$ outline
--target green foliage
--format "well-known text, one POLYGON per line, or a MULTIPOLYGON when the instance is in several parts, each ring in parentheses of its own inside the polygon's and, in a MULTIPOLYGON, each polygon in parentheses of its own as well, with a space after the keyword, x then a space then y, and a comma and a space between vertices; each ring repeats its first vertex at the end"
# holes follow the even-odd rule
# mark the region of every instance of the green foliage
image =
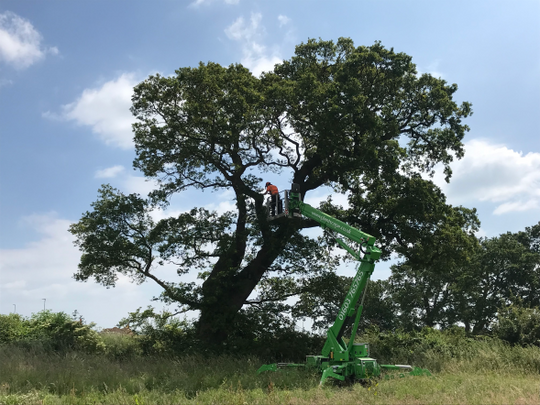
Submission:
POLYGON ((231 224, 231 216, 227 213, 220 216, 204 209, 194 209, 175 218, 168 218, 155 223, 151 216, 152 204, 150 200, 142 198, 136 194, 125 195, 109 185, 103 185, 99 191, 99 199, 92 204, 94 210, 85 213, 79 222, 70 226, 70 232, 77 236, 76 244, 83 252, 79 266, 79 270, 75 275, 76 280, 85 281, 92 277, 99 283, 108 287, 114 287, 119 274, 128 275, 134 282, 141 283, 148 278, 158 283, 163 289, 162 299, 166 302, 174 302, 194 309, 199 307, 199 290, 194 283, 171 283, 160 280, 150 271, 155 264, 174 263, 178 268, 177 273, 181 275, 194 268, 205 269, 212 257, 219 254, 219 246, 215 255, 205 252, 207 247, 217 243, 225 243, 225 231, 231 224))
POLYGON ((115 359, 128 359, 137 356, 143 355, 144 353, 139 336, 136 336, 119 333, 114 333, 100 332, 99 334, 104 346, 103 352, 108 358, 115 359))
POLYGON ((167 311, 157 314, 151 306, 144 310, 138 309, 119 322, 120 327, 128 325, 136 334, 137 342, 139 348, 143 354, 153 355, 158 354, 170 354, 193 353, 197 351, 195 347, 196 341, 194 337, 194 328, 191 322, 185 320, 180 320, 173 314, 167 311))
POLYGON ((465 368, 481 372, 495 372, 506 369, 514 369, 520 372, 529 371, 540 372, 540 351, 538 347, 512 347, 507 343, 495 337, 481 336, 469 336, 462 327, 454 327, 444 331, 426 327, 418 331, 408 331, 380 332, 375 329, 368 330, 365 334, 356 340, 370 343, 371 356, 377 359, 380 364, 409 364, 425 368, 438 373, 446 370, 455 372, 465 368))
MULTIPOLYGON (((292 315, 296 318, 308 318, 312 320, 314 328, 324 332, 336 320, 338 313, 352 282, 352 277, 339 276, 334 273, 330 273, 313 280, 309 288, 299 296, 300 300, 293 306, 292 315)), ((377 280, 368 282, 365 294, 362 315, 359 325, 359 330, 363 330, 369 326, 376 326, 381 330, 392 330, 397 327, 396 312, 395 305, 390 295, 388 282, 384 280, 377 280)))
POLYGON ((155 226, 152 220, 146 213, 148 203, 134 194, 126 196, 120 193, 109 185, 103 185, 99 191, 100 199, 92 204, 94 211, 86 213, 80 221, 70 226, 70 232, 76 235, 86 234, 88 238, 76 240, 76 244, 83 252, 79 266, 80 272, 75 275, 75 280, 84 281, 90 276, 95 277, 96 281, 108 287, 114 285, 118 277, 117 272, 127 275, 132 275, 137 281, 142 282, 144 269, 138 258, 145 258, 152 254, 148 247, 149 231, 155 226))
POLYGON ((78 349, 90 352, 97 352, 103 350, 103 345, 98 334, 93 328, 96 324, 84 324, 82 320, 75 320, 63 312, 54 312, 47 310, 32 315, 28 321, 28 326, 29 330, 28 337, 29 341, 38 341, 56 351, 71 349, 78 349))
POLYGON ((310 220, 268 221, 260 190, 263 173, 273 172, 298 184, 302 195, 326 185, 347 196, 350 208, 344 209, 327 200, 321 207, 324 211, 380 239, 385 259, 393 253, 406 254, 411 246, 422 245, 428 252, 433 235, 439 228, 457 240, 467 239, 465 234, 477 223, 475 211, 448 206, 440 189, 420 174, 433 174, 434 165, 441 164, 449 180, 451 160, 464 156, 462 139, 469 128, 461 122, 472 113, 470 103, 458 104, 452 99, 458 87, 428 74, 418 74, 410 56, 384 47, 381 43, 355 47, 351 39, 341 38, 336 41, 310 40, 297 46, 293 57, 258 78, 242 65, 221 66, 213 62, 178 69, 173 77, 151 76, 134 88, 132 111, 137 121, 133 126, 136 155, 134 166, 150 178, 158 180, 158 187, 147 198, 125 194, 104 185, 92 209, 70 228, 82 253, 76 280, 94 279, 107 287, 114 286, 119 273, 127 275, 137 282, 152 280, 164 290, 159 299, 178 305, 180 310, 200 310, 196 334, 208 346, 222 347, 239 312, 247 304, 286 301, 288 297, 318 295, 318 280, 331 274, 340 262, 331 254, 336 245, 327 233, 320 241, 301 234, 302 230, 316 225, 310 220), (198 208, 174 218, 153 222, 151 212, 157 206, 167 206, 169 196, 192 189, 230 192, 235 202, 235 210, 221 215, 198 208), (180 279, 174 282, 157 277, 155 267, 168 263, 175 266, 180 279), (201 284, 186 282, 183 275, 198 270, 201 284), (254 290, 259 296, 249 301, 254 290))
POLYGON ((470 263, 458 277, 455 288, 456 292, 456 303, 460 316, 460 320, 466 325, 473 325, 472 333, 481 333, 489 330, 497 315, 498 308, 502 305, 510 305, 518 296, 526 306, 538 306, 540 302, 540 275, 537 270, 540 263, 540 252, 534 246, 534 239, 532 235, 539 228, 540 224, 521 232, 502 234, 498 237, 480 240, 480 249, 476 251, 470 263))
POLYGON ((398 306, 401 326, 407 329, 417 329, 423 326, 438 326, 446 328, 452 325, 463 324, 467 332, 475 334, 489 333, 500 306, 507 306, 513 303, 517 296, 526 306, 538 306, 540 302, 540 275, 537 270, 540 263, 539 237, 540 223, 521 232, 513 233, 508 232, 497 237, 477 239, 470 233, 466 235, 459 230, 460 225, 452 229, 442 227, 437 229, 431 242, 426 245, 420 244, 412 248, 406 260, 392 267, 392 275, 390 279, 393 297, 398 306))
POLYGON ((228 339, 226 352, 232 354, 240 352, 256 356, 265 361, 276 362, 303 362, 307 354, 319 353, 325 341, 321 336, 307 332, 297 330, 294 320, 287 314, 289 307, 280 303, 266 302, 243 309, 239 312, 231 329, 231 333, 228 339))
POLYGON ((27 327, 22 317, 18 314, 10 314, 6 315, 0 314, 0 344, 11 343, 23 339, 27 334, 27 327))
POLYGON ((512 344, 522 345, 520 346, 531 345, 540 346, 540 308, 536 307, 528 308, 523 306, 521 302, 517 302, 499 310, 498 314, 497 321, 494 327, 494 335, 512 344))
POLYGON ((422 367, 427 367, 428 358, 435 353, 445 358, 453 358, 463 355, 467 350, 467 345, 474 341, 475 339, 467 337, 463 329, 456 328, 446 331, 442 331, 427 327, 417 331, 407 331, 401 330, 381 332, 376 328, 368 329, 359 339, 370 343, 371 356, 375 358, 382 364, 389 364, 394 361, 400 364, 411 364, 422 367))
MULTIPOLYGON (((491 403, 517 403, 531 405, 538 403, 538 376, 540 361, 540 347, 511 347, 496 341, 471 341, 470 349, 460 358, 431 353, 430 364, 442 364, 442 369, 431 377, 398 378, 389 380, 381 379, 366 387, 361 384, 344 387, 337 384, 328 384, 319 388, 320 375, 300 370, 288 370, 260 375, 255 374, 261 362, 257 359, 237 355, 205 357, 186 355, 174 358, 170 356, 137 356, 120 360, 109 358, 101 354, 69 353, 62 355, 29 351, 0 345, 0 403, 5 404, 181 404, 236 404, 253 403, 273 405, 278 404, 333 404, 363 403, 376 405, 429 403, 442 405, 452 403, 482 404, 491 403)), ((399 363, 398 358, 389 358, 389 364, 399 363)), ((429 336, 431 340, 444 339, 444 335, 437 337, 429 336)))
POLYGON ((470 263, 478 247, 478 242, 473 233, 478 230, 479 222, 476 217, 474 210, 468 210, 462 207, 451 207, 451 213, 447 222, 426 231, 423 240, 407 249, 407 252, 403 252, 404 260, 391 268, 392 274, 389 280, 391 295, 397 306, 400 326, 409 329, 421 328, 425 326, 433 327, 437 325, 445 328, 456 323, 453 305, 454 296, 452 293, 456 283, 463 275, 463 268, 470 263))
POLYGON ((82 317, 76 321, 62 311, 57 313, 47 310, 32 315, 29 319, 21 316, 12 314, 8 315, 0 315, 0 344, 9 344, 20 345, 24 347, 36 347, 52 351, 80 350, 91 353, 100 352, 105 348, 97 332, 93 329, 96 324, 84 324, 82 317))
MULTIPOLYGON (((196 325, 186 320, 179 320, 175 315, 166 311, 158 314, 151 306, 144 310, 139 309, 120 321, 119 326, 128 326, 137 334, 133 336, 121 336, 133 345, 127 356, 138 353, 146 355, 170 355, 174 356, 195 355, 213 356, 220 353, 225 354, 236 355, 240 353, 252 355, 266 360, 293 361, 303 361, 306 355, 320 351, 323 341, 320 336, 309 333, 297 331, 291 318, 283 315, 286 308, 281 304, 263 303, 259 305, 253 305, 241 310, 237 315, 233 323, 229 325, 231 332, 219 348, 202 345, 196 334, 196 325)), ((117 347, 111 345, 110 337, 104 337, 106 352, 116 357, 123 357, 122 344, 117 347)))

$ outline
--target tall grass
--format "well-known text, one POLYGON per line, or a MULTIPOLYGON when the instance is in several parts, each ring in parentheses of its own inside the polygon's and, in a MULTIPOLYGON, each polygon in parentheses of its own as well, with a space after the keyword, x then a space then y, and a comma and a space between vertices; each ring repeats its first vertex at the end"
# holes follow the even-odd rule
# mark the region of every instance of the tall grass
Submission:
MULTIPOLYGON (((97 391, 108 393, 120 389, 129 394, 135 394, 145 391, 181 391, 188 398, 203 390, 216 389, 228 382, 233 382, 247 389, 265 388, 268 383, 265 378, 257 375, 256 371, 261 364, 258 360, 228 356, 208 357, 191 355, 177 358, 158 356, 134 356, 119 360, 103 355, 72 352, 58 354, 31 352, 15 347, 2 347, 0 351, 0 381, 5 393, 25 393, 37 390, 59 395, 97 391)), ((318 379, 294 370, 273 375, 272 382, 276 388, 307 388, 315 385, 318 379)))
POLYGON ((379 359, 382 364, 399 364, 406 363, 430 369, 435 374, 431 377, 413 377, 389 379, 379 379, 368 385, 344 386, 330 382, 324 387, 319 389, 320 374, 315 371, 291 369, 273 373, 255 374, 262 362, 255 358, 226 355, 210 357, 196 355, 154 356, 140 356, 136 337, 122 336, 103 336, 108 351, 97 353, 76 352, 52 353, 38 347, 0 346, 0 404, 196 404, 334 404, 338 403, 373 404, 450 404, 457 403, 478 404, 540 404, 540 348, 512 346, 497 339, 479 339, 443 334, 437 331, 424 331, 417 334, 403 333, 366 335, 372 345, 372 356, 379 359))
POLYGON ((407 333, 399 332, 389 334, 371 333, 363 336, 370 344, 371 356, 375 358, 382 364, 409 364, 429 369, 433 372, 454 372, 469 368, 482 372, 492 372, 504 370, 514 370, 515 372, 540 373, 540 348, 536 346, 514 346, 497 338, 481 337, 467 337, 463 335, 454 335, 430 329, 415 333, 407 333))

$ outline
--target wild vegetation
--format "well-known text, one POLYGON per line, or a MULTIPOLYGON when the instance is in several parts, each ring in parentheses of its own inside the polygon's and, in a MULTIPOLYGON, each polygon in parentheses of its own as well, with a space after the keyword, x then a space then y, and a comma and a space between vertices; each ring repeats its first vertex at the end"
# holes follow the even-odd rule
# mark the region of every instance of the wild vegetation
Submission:
POLYGON ((458 86, 427 74, 419 74, 411 56, 388 49, 378 42, 370 46, 355 46, 351 39, 341 38, 335 41, 310 40, 297 46, 294 55, 258 77, 241 65, 222 66, 213 62, 178 69, 173 77, 151 76, 135 87, 131 110, 136 120, 133 126, 136 155, 134 166, 159 185, 147 196, 128 194, 103 184, 93 205, 70 229, 82 254, 75 278, 81 281, 92 279, 105 286, 114 286, 119 274, 130 276, 134 282, 150 281, 162 287, 161 301, 199 313, 195 333, 206 346, 222 346, 241 312, 265 312, 267 305, 289 306, 287 298, 318 292, 317 288, 332 281, 342 257, 333 253, 336 243, 329 233, 319 240, 301 232, 318 224, 300 217, 289 221, 268 221, 262 193, 263 176, 278 173, 283 180, 282 188, 296 182, 303 197, 325 186, 348 201, 345 208, 328 198, 320 209, 376 238, 385 258, 395 253, 414 260, 420 253, 409 248, 420 245, 424 251, 438 250, 440 237, 453 242, 455 262, 466 259, 476 242, 473 233, 480 225, 474 209, 448 205, 442 191, 428 178, 439 164, 448 180, 451 176, 450 162, 464 155, 462 139, 469 128, 463 121, 472 114, 471 103, 454 101, 458 86), (171 198, 200 190, 231 194, 232 209, 224 214, 196 206, 180 215, 155 221, 152 212, 158 207, 167 207, 171 198), (170 265, 173 277, 160 277, 156 267, 170 265), (194 284, 194 272, 201 281, 194 284))
POLYGON ((214 63, 179 69, 173 77, 152 76, 135 87, 132 110, 137 120, 134 127, 136 154, 134 165, 148 177, 158 180, 158 187, 145 198, 102 185, 97 201, 70 229, 83 256, 74 277, 81 282, 90 279, 111 288, 122 273, 136 282, 153 281, 163 289, 158 299, 176 308, 174 313, 157 313, 151 308, 133 311, 117 325, 131 331, 125 334, 98 331, 80 316, 44 311, 27 318, 16 315, 0 315, 0 404, 91 403, 95 404, 192 403, 328 404, 343 403, 390 404, 508 403, 535 404, 539 403, 540 341, 540 223, 521 231, 484 239, 474 236, 480 225, 475 209, 450 206, 441 190, 428 178, 439 164, 449 181, 451 160, 464 156, 462 139, 468 128, 462 121, 472 113, 470 103, 453 101, 457 85, 417 72, 411 57, 380 45, 355 47, 350 39, 341 38, 336 42, 311 40, 298 46, 294 56, 258 78, 240 64, 223 67, 214 63), (383 364, 410 364, 431 370, 433 377, 400 378, 399 374, 348 387, 330 383, 319 389, 319 377, 307 368, 255 375, 262 362, 302 361, 305 355, 320 353, 326 328, 334 321, 352 280, 335 274, 344 257, 335 253, 336 243, 328 229, 317 239, 302 231, 318 224, 304 218, 269 222, 259 187, 267 173, 279 173, 298 184, 302 196, 326 186, 347 199, 346 208, 329 199, 320 205, 320 210, 375 237, 385 260, 393 254, 399 258, 388 280, 370 282, 365 297, 360 340, 371 344, 371 354, 383 364), (232 191, 235 208, 223 214, 196 207, 177 216, 154 221, 153 210, 166 207, 173 195, 192 190, 232 191), (175 267, 176 282, 157 277, 156 266, 175 267), (314 333, 298 331, 297 319, 306 319, 314 326, 314 333), (179 319, 178 314, 190 310, 199 314, 196 320, 179 319), (185 274, 196 272, 200 282, 185 282, 185 274))
MULTIPOLYGON (((451 328, 445 331, 427 328, 416 331, 382 332, 376 328, 368 329, 359 339, 372 345, 372 356, 378 358, 382 364, 412 364, 430 369, 433 373, 432 377, 379 378, 369 384, 341 385, 329 382, 322 388, 318 387, 320 376, 317 372, 300 369, 257 375, 256 371, 270 353, 261 350, 258 357, 240 347, 235 347, 222 354, 200 352, 192 326, 185 322, 167 320, 163 323, 145 324, 145 334, 99 333, 79 317, 73 318, 61 313, 42 312, 27 319, 13 314, 0 316, 1 339, 0 354, 0 404, 210 404, 319 404, 342 403, 375 404, 461 403, 476 404, 536 404, 539 397, 540 347, 533 345, 524 346, 506 341, 494 336, 471 336, 462 328, 451 328), (52 346, 51 341, 62 342, 52 346)), ((283 337, 298 351, 287 360, 298 360, 307 352, 299 347, 314 337, 298 331, 283 337)), ((531 325, 529 320, 520 325, 526 328, 531 325)), ((531 332, 538 333, 539 325, 531 332)), ((514 313, 509 320, 517 320, 514 313)), ((498 324, 502 327, 507 320, 498 324)))

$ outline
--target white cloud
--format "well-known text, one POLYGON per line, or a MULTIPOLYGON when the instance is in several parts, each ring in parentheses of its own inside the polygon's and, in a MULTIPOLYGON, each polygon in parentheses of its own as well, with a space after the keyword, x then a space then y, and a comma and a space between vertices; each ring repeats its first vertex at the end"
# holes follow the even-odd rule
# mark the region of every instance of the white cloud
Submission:
POLYGON ((304 201, 308 204, 314 207, 319 207, 319 205, 327 200, 328 196, 332 196, 332 203, 335 205, 341 206, 345 208, 349 208, 348 196, 345 194, 334 193, 331 187, 324 186, 312 191, 306 195, 304 201))
POLYGON ((96 171, 95 176, 95 178, 114 178, 116 177, 126 169, 121 165, 116 165, 111 167, 104 169, 96 171))
POLYGON ((271 71, 273 70, 275 65, 283 61, 282 59, 276 56, 270 56, 248 55, 242 60, 242 64, 249 68, 255 76, 259 76, 261 73, 271 71))
POLYGON ((540 153, 532 152, 526 154, 510 149, 504 145, 490 143, 486 140, 475 139, 465 143, 465 155, 463 159, 452 163, 453 176, 449 185, 442 180, 442 175, 438 175, 435 180, 453 203, 464 204, 478 202, 490 202, 496 205, 494 214, 499 215, 511 212, 527 211, 540 208, 540 153))
MULTIPOLYGON (((220 216, 226 212, 231 211, 236 211, 236 204, 234 200, 234 193, 231 189, 227 189, 218 193, 213 192, 209 195, 213 196, 210 198, 206 197, 204 201, 205 202, 211 199, 212 203, 202 204, 205 209, 212 211, 216 211, 220 216)), ((203 193, 200 193, 201 202, 203 202, 203 193)), ((204 194, 208 195, 207 193, 204 194)))
POLYGON ((44 58, 46 54, 51 54, 55 55, 59 53, 57 47, 44 48, 41 44, 42 40, 42 36, 33 26, 29 21, 9 11, 0 14, 0 60, 18 69, 24 69, 44 58))
POLYGON ((5 86, 9 86, 13 84, 13 81, 12 81, 8 79, 4 79, 0 78, 0 88, 5 86))
POLYGON ((279 63, 283 60, 279 55, 277 49, 269 50, 266 46, 261 43, 266 33, 265 27, 261 25, 262 13, 252 13, 248 22, 242 16, 235 20, 230 26, 225 29, 225 33, 229 39, 240 42, 242 49, 243 56, 241 60, 242 64, 247 67, 257 76, 263 72, 273 70, 275 64, 279 63))
POLYGON ((204 206, 204 209, 205 208, 211 211, 216 211, 218 215, 222 215, 227 212, 230 211, 236 211, 236 203, 235 205, 234 201, 231 201, 227 200, 229 201, 222 201, 216 204, 217 203, 212 203, 204 206))
POLYGON ((440 78, 444 79, 444 75, 439 69, 440 62, 439 58, 428 65, 425 70, 417 66, 418 73, 421 74, 427 73, 436 78, 440 78))
MULTIPOLYGON (((189 7, 195 8, 200 6, 203 5, 208 5, 214 2, 214 0, 196 0, 190 4, 189 7)), ((239 4, 240 0, 223 0, 224 3, 230 5, 235 5, 239 4)))
POLYGON ((278 16, 279 26, 281 27, 290 23, 291 21, 292 20, 288 17, 284 15, 280 15, 278 16))
MULTIPOLYGON (((72 103, 62 106, 62 119, 75 121, 78 125, 90 126, 93 132, 99 135, 106 144, 117 146, 124 149, 129 149, 133 147, 131 124, 135 121, 130 111, 131 103, 131 97, 133 93, 133 87, 139 82, 133 74, 124 73, 114 80, 108 81, 98 88, 85 89, 77 100, 72 103)), ((55 114, 45 113, 45 117, 54 118, 55 114)))
POLYGON ((529 199, 531 200, 523 201, 521 200, 513 202, 504 203, 498 206, 493 212, 495 215, 499 215, 510 212, 519 212, 528 211, 534 209, 539 209, 540 205, 538 199, 529 199))
MULTIPOLYGON (((71 276, 76 269, 79 255, 77 251, 72 244, 73 238, 67 231, 71 221, 59 219, 54 212, 42 215, 31 215, 23 219, 23 224, 37 232, 41 237, 40 241, 28 243, 23 249, 6 249, 0 250, 0 272, 2 276, 2 301, 8 298, 20 308, 19 303, 29 300, 33 296, 36 301, 44 297, 51 297, 50 285, 57 284, 63 279, 69 284, 71 276)), ((55 290, 55 294, 67 293, 67 291, 61 292, 55 290)))
POLYGON ((134 175, 126 171, 125 167, 121 165, 116 165, 108 168, 97 170, 94 175, 94 178, 99 179, 107 179, 111 182, 112 186, 117 188, 124 193, 129 194, 135 193, 140 195, 144 198, 147 194, 159 187, 155 180, 146 178, 146 177, 134 175))
POLYGON ((246 23, 243 17, 240 17, 224 30, 229 38, 234 40, 253 41, 259 36, 262 35, 260 31, 262 28, 260 24, 262 17, 262 13, 252 13, 249 23, 246 23))
MULTIPOLYGON (((109 327, 114 325, 131 311, 149 304, 152 296, 159 294, 160 288, 148 282, 140 286, 132 283, 126 276, 120 276, 116 288, 107 289, 93 281, 86 283, 76 282, 72 277, 77 269, 81 253, 73 244, 74 237, 67 231, 71 221, 58 217, 55 212, 44 214, 35 214, 23 218, 21 225, 37 231, 38 239, 18 249, 0 249, 0 313, 10 313, 16 308, 17 312, 26 317, 43 309, 43 298, 46 298, 46 308, 58 312, 62 311, 70 314, 76 309, 89 321, 96 321, 100 327, 109 327)), ((159 303, 156 307, 163 307, 159 303)))
POLYGON ((136 193, 145 196, 149 193, 154 190, 158 187, 157 183, 153 180, 148 179, 144 177, 131 175, 127 175, 120 178, 121 184, 121 190, 127 193, 136 193))

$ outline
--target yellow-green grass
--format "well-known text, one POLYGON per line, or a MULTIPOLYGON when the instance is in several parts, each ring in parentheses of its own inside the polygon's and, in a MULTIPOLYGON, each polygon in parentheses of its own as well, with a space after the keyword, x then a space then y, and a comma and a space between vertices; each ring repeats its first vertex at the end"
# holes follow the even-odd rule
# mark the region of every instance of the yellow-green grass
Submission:
POLYGON ((43 390, 35 390, 22 394, 5 394, 5 387, 0 394, 0 404, 11 404, 132 404, 136 405, 149 404, 273 404, 289 404, 293 405, 314 404, 328 405, 343 404, 442 404, 479 404, 512 404, 537 405, 540 401, 540 381, 537 375, 529 374, 495 373, 476 373, 472 372, 443 373, 430 377, 412 377, 390 380, 381 380, 368 387, 358 384, 346 387, 328 385, 322 389, 316 385, 306 389, 294 388, 276 388, 270 383, 264 388, 246 389, 237 381, 224 381, 220 387, 200 391, 190 398, 182 390, 142 390, 136 394, 131 394, 121 387, 111 392, 96 389, 84 393, 72 392, 62 395, 51 394, 43 390))
MULTIPOLYGON (((433 371, 433 376, 378 379, 368 386, 359 384, 344 386, 329 382, 322 388, 318 386, 320 375, 316 372, 295 369, 273 373, 255 374, 260 362, 254 359, 223 356, 206 358, 201 356, 159 357, 134 355, 120 358, 105 355, 77 353, 54 354, 13 347, 0 347, 0 404, 230 404, 487 404, 540 404, 540 347, 512 347, 499 341, 477 341, 454 354, 429 350, 422 353, 411 353, 418 358, 416 365, 429 368, 433 371)), ((401 363, 400 358, 390 360, 401 363)))

